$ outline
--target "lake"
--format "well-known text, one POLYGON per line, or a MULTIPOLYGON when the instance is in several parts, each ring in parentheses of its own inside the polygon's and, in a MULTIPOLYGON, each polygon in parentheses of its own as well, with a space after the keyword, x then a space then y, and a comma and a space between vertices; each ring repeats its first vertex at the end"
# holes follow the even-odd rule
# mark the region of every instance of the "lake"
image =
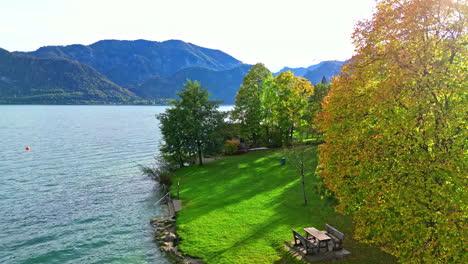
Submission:
POLYGON ((157 152, 160 135, 155 114, 163 112, 166 107, 152 106, 56 106, 34 105, 0 105, 0 263, 167 263, 152 240, 152 231, 148 219, 164 215, 164 211, 155 203, 160 197, 156 184, 140 173, 137 164, 149 165, 157 152))

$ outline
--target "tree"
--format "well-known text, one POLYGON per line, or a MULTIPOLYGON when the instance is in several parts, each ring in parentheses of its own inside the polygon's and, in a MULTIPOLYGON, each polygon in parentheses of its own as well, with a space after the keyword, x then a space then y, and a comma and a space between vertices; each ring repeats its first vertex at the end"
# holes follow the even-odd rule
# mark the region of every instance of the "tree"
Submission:
POLYGON ((270 131, 274 131, 274 137, 277 145, 281 146, 291 144, 294 133, 298 130, 302 133, 304 129, 309 128, 312 121, 312 117, 310 111, 310 98, 314 92, 314 88, 309 81, 301 77, 297 77, 290 71, 284 71, 274 78, 269 78, 264 81, 261 101, 265 118, 265 124, 268 124, 270 131))
POLYGON ((172 106, 163 113, 157 115, 157 118, 160 122, 160 130, 163 137, 163 144, 161 144, 160 150, 163 154, 168 160, 172 160, 178 163, 180 167, 183 167, 185 162, 193 155, 193 151, 189 149, 191 137, 189 129, 180 129, 185 126, 186 116, 185 117, 186 111, 180 108, 172 106))
POLYGON ((209 101, 209 95, 206 89, 202 88, 199 82, 187 80, 185 87, 178 95, 181 99, 171 101, 171 107, 167 109, 165 113, 159 115, 158 118, 161 123, 161 131, 164 141, 161 151, 177 160, 181 166, 190 157, 197 156, 201 166, 203 163, 203 157, 204 153, 218 150, 222 147, 223 137, 218 133, 223 121, 225 115, 218 111, 219 101, 209 101))
MULTIPOLYGON (((308 111, 310 114, 309 120, 313 120, 322 110, 322 103, 324 99, 328 94, 331 85, 329 83, 323 84, 324 83, 319 83, 315 85, 314 86, 314 93, 310 98, 309 110, 308 111)), ((312 133, 316 136, 320 136, 320 133, 318 128, 315 122, 312 122, 311 126, 310 128, 312 133)))
POLYGON ((278 99, 276 105, 272 106, 277 125, 280 136, 281 134, 282 145, 288 145, 291 141, 294 128, 293 114, 292 107, 294 107, 293 96, 293 87, 295 79, 294 74, 290 71, 285 71, 276 76, 275 80, 276 88, 276 92, 278 99))
POLYGON ((321 84, 327 84, 328 82, 326 76, 323 76, 321 82, 321 84))
POLYGON ((253 66, 243 79, 243 82, 236 96, 235 106, 232 112, 232 119, 240 123, 240 136, 250 141, 255 145, 257 144, 261 136, 263 115, 260 99, 262 91, 262 84, 264 80, 272 76, 271 72, 261 63, 258 63, 253 66))
POLYGON ((288 71, 280 73, 276 78, 267 70, 263 64, 259 63, 254 66, 245 77, 242 85, 236 97, 236 104, 231 116, 234 122, 238 122, 240 129, 240 136, 256 145, 260 143, 266 143, 271 146, 281 146, 290 144, 294 134, 299 129, 304 129, 310 126, 312 119, 310 104, 310 99, 314 92, 314 88, 309 81, 303 78, 294 76, 292 72, 288 71))
POLYGON ((265 137, 267 142, 269 146, 273 146, 277 147, 282 146, 282 136, 279 130, 278 125, 277 115, 279 104, 279 95, 276 88, 276 77, 270 76, 264 80, 262 86, 263 87, 260 99, 261 110, 263 114, 263 118, 262 122, 264 130, 265 137))
POLYGON ((460 1, 442 0, 380 0, 372 20, 359 23, 353 36, 357 53, 344 68, 342 74, 333 80, 329 96, 325 100, 324 109, 318 120, 327 141, 321 146, 319 172, 340 203, 337 210, 354 215, 356 236, 364 241, 379 245, 386 251, 400 258, 401 263, 462 263, 466 260, 467 214, 466 209, 468 164, 466 156, 467 144, 466 114, 468 110, 467 81, 468 66, 467 59, 467 6, 460 1))
POLYGON ((306 182, 305 180, 307 172, 310 172, 314 166, 311 161, 314 160, 313 155, 314 155, 310 148, 306 145, 304 145, 302 136, 298 139, 293 141, 292 145, 288 147, 287 154, 290 162, 294 167, 301 178, 303 197, 304 205, 307 205, 306 186, 306 182))
POLYGON ((295 132, 298 132, 298 138, 303 139, 305 134, 309 134, 309 132, 312 126, 314 112, 313 111, 311 99, 314 94, 314 86, 312 86, 311 82, 304 78, 294 76, 294 80, 291 88, 292 94, 288 101, 288 110, 292 120, 293 124, 290 131, 291 141, 295 132))

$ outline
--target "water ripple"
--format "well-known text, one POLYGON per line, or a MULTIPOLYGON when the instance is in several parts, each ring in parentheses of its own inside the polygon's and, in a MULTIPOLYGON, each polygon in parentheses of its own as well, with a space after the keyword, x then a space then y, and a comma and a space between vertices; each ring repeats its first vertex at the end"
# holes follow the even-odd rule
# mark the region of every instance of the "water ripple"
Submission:
POLYGON ((158 145, 158 125, 154 115, 163 111, 164 107, 110 106, 9 106, 1 105, 0 138, 7 139, 0 142, 0 186, 0 227, 0 263, 138 263, 168 263, 160 254, 151 239, 152 232, 148 222, 149 217, 163 215, 160 207, 154 205, 158 198, 153 182, 141 175, 136 164, 150 164, 158 145), (31 151, 25 151, 25 146, 31 146, 31 151))

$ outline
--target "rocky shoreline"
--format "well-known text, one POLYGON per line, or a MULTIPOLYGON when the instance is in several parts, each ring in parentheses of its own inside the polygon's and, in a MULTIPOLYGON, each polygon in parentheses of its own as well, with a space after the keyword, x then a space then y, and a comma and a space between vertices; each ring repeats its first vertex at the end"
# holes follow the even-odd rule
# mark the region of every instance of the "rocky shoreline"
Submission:
POLYGON ((154 230, 154 239, 162 253, 165 253, 168 258, 178 264, 204 264, 200 259, 193 258, 185 255, 180 252, 178 247, 179 243, 179 239, 176 233, 176 218, 168 216, 166 217, 151 218, 150 223, 154 230))
MULTIPOLYGON (((179 200, 174 200, 169 197, 165 197, 170 193, 168 193, 157 202, 164 201, 162 204, 166 204, 168 211, 168 216, 151 218, 150 223, 153 228, 154 234, 154 240, 162 253, 166 255, 167 258, 177 264, 204 264, 201 259, 194 258, 186 255, 179 251, 179 239, 176 233, 176 213, 182 208, 179 200)), ((215 161, 221 157, 213 157, 211 158, 204 158, 204 163, 215 161)))

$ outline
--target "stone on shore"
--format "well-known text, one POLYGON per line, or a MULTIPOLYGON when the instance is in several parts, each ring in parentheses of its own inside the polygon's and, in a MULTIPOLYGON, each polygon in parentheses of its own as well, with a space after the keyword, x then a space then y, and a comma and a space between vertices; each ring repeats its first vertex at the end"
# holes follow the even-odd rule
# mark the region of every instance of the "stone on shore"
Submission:
POLYGON ((195 259, 188 256, 184 256, 178 249, 178 239, 175 231, 176 227, 176 222, 175 218, 171 217, 157 217, 155 218, 151 218, 150 221, 151 226, 154 228, 154 238, 159 247, 162 252, 166 253, 168 257, 176 263, 191 264, 204 264, 200 259, 195 259))

